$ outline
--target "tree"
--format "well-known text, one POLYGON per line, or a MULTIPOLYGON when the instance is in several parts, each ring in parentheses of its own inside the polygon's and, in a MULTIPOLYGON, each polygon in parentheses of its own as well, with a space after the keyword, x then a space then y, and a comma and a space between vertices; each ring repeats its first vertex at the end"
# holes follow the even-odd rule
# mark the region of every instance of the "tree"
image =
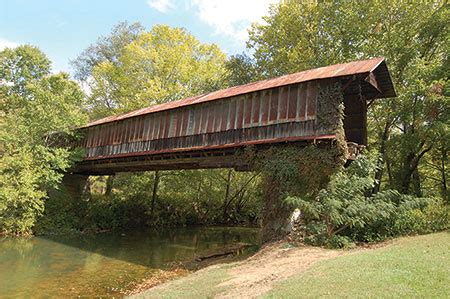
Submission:
POLYGON ((18 105, 20 105, 20 101, 25 99, 27 95, 26 85, 32 80, 37 80, 50 73, 50 61, 38 48, 28 45, 25 45, 12 49, 7 48, 0 52, 0 107, 3 112, 7 112, 11 109, 13 109, 18 105), (8 101, 5 100, 8 96, 8 101))
POLYGON ((115 64, 119 64, 119 58, 121 55, 124 48, 133 41, 146 29, 139 23, 128 24, 127 22, 120 22, 114 27, 109 35, 100 37, 97 42, 91 45, 80 54, 75 60, 71 61, 71 64, 74 69, 74 75, 76 79, 85 82, 92 76, 92 71, 94 67, 103 62, 109 62, 115 64))
MULTIPOLYGON (((122 45, 120 52, 114 59, 97 59, 90 70, 91 77, 88 83, 90 87, 89 107, 92 111, 92 119, 114 114, 126 112, 159 103, 180 99, 218 89, 224 85, 225 69, 225 56, 216 45, 203 44, 183 28, 173 28, 163 25, 157 25, 148 32, 142 32, 126 45, 122 45)), ((78 64, 83 65, 87 59, 83 53, 78 64)), ((109 39, 115 40, 117 38, 112 35, 109 39)), ((99 55, 90 54, 95 57, 99 55)))
POLYGON ((56 187, 63 177, 63 172, 69 168, 72 160, 76 158, 76 154, 67 148, 56 147, 58 139, 54 137, 56 133, 67 136, 73 136, 71 129, 75 126, 83 124, 85 119, 79 108, 83 105, 83 93, 75 82, 69 80, 68 75, 63 73, 55 75, 49 74, 49 62, 45 55, 35 47, 27 46, 21 46, 13 50, 9 49, 0 52, 1 80, 8 83, 1 86, 2 92, 0 98, 2 105, 0 127, 0 232, 19 234, 25 234, 30 232, 38 216, 43 210, 48 188, 56 187), (21 63, 11 63, 13 61, 21 63))
POLYGON ((369 115, 369 128, 377 138, 371 140, 371 146, 378 147, 383 159, 377 174, 380 183, 384 175, 383 169, 388 170, 389 185, 407 193, 422 194, 419 168, 424 156, 428 154, 442 134, 437 132, 443 127, 448 109, 448 97, 438 90, 444 90, 448 85, 448 61, 449 13, 448 4, 444 1, 415 2, 395 1, 363 1, 355 2, 335 0, 319 2, 285 1, 271 7, 264 24, 254 24, 249 33, 248 48, 253 51, 257 70, 265 77, 271 77, 335 63, 380 56, 386 57, 398 95, 397 99, 385 99, 374 103, 369 115))
POLYGON ((232 55, 226 62, 227 76, 226 80, 229 86, 234 86, 246 84, 255 81, 259 79, 260 77, 256 68, 255 62, 247 53, 241 53, 243 54, 232 55))

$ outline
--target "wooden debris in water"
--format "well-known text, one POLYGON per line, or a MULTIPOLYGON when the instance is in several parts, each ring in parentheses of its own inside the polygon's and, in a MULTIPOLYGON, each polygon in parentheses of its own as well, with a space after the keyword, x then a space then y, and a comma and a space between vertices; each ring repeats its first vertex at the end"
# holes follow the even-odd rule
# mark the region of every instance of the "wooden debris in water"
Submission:
POLYGON ((234 255, 241 254, 244 249, 252 246, 251 244, 247 243, 234 243, 218 249, 203 254, 197 257, 196 256, 196 261, 200 262, 205 260, 210 259, 227 256, 230 255, 234 255))

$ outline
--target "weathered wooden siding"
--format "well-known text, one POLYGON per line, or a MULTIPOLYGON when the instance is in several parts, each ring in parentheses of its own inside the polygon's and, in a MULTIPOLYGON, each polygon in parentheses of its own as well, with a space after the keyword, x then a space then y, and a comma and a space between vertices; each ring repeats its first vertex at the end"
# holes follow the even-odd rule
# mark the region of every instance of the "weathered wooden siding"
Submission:
POLYGON ((317 93, 319 81, 311 81, 303 83, 296 84, 259 91, 224 99, 142 115, 118 121, 98 125, 85 128, 85 138, 81 145, 87 148, 87 159, 92 159, 141 152, 160 152, 165 150, 197 148, 249 142, 260 140, 273 140, 292 137, 312 136, 330 132, 318 132, 315 125, 317 93))

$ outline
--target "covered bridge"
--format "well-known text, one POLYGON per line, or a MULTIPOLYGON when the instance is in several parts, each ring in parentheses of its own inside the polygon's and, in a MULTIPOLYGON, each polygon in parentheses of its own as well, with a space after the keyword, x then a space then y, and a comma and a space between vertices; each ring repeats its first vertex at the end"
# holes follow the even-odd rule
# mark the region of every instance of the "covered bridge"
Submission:
POLYGON ((153 106, 134 111, 121 115, 108 117, 92 122, 79 129, 83 137, 79 145, 85 149, 85 158, 75 166, 72 173, 85 174, 112 174, 116 172, 154 170, 232 167, 238 169, 245 169, 249 166, 235 155, 238 150, 249 145, 264 147, 288 143, 331 142, 335 137, 332 123, 327 126, 319 125, 324 103, 318 103, 318 96, 321 89, 332 85, 339 86, 345 109, 344 125, 346 141, 352 144, 353 149, 367 144, 367 109, 375 98, 395 97, 395 92, 384 58, 372 59, 328 66, 229 88, 181 100, 153 106))

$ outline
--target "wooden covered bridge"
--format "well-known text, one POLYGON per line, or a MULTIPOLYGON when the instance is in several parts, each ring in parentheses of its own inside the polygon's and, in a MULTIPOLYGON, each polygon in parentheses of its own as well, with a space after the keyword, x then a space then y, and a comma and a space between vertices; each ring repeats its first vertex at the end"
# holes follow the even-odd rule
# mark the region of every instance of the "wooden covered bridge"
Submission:
POLYGON ((345 110, 344 125, 346 140, 355 146, 367 144, 367 109, 375 98, 395 97, 395 93, 387 67, 383 58, 372 59, 323 67, 213 92, 177 101, 149 107, 117 116, 107 117, 93 122, 80 129, 83 137, 79 145, 85 149, 85 158, 75 166, 72 173, 95 175, 131 171, 213 168, 232 167, 238 169, 247 169, 246 162, 236 158, 236 152, 246 146, 264 147, 288 143, 331 142, 335 137, 332 126, 319 125, 323 103, 318 103, 318 95, 322 87, 337 83, 342 93, 345 110))

